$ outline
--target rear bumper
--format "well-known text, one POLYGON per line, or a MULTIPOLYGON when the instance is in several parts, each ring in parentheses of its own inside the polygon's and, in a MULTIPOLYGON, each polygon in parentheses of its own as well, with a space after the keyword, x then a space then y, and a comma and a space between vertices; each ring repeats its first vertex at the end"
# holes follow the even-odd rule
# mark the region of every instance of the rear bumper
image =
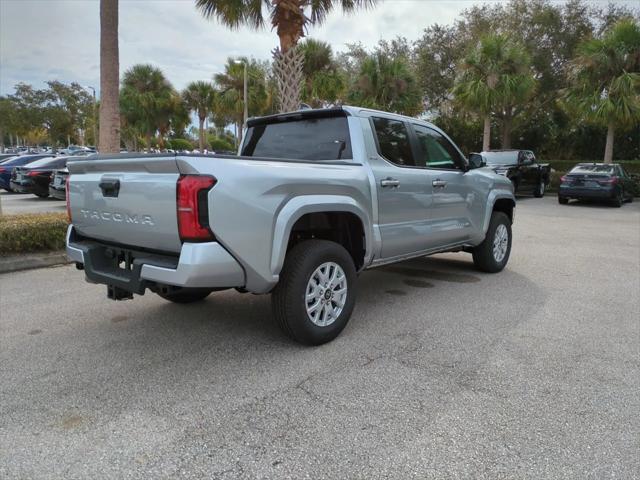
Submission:
POLYGON ((35 182, 20 182, 10 181, 10 188, 16 192, 21 193, 27 193, 45 195, 49 194, 48 188, 42 186, 35 182))
POLYGON ((52 186, 49 186, 49 195, 54 198, 62 200, 66 200, 66 193, 64 187, 59 189, 52 186))
POLYGON ((67 232, 66 249, 69 259, 84 266, 84 270, 88 281, 119 288, 132 293, 143 294, 146 288, 166 285, 189 288, 221 288, 242 287, 246 284, 244 271, 238 262, 217 242, 201 243, 184 243, 180 255, 162 255, 121 247, 115 247, 96 241, 80 238, 76 234, 71 224, 67 232))
POLYGON ((595 188, 573 187, 560 185, 559 192, 559 197, 579 199, 613 199, 616 195, 616 188, 595 188))

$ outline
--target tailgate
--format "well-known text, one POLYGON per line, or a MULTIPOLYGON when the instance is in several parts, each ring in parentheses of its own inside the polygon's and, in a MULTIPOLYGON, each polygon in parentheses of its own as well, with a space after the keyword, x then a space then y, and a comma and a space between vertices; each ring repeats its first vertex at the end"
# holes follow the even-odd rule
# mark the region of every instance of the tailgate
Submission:
POLYGON ((181 247, 177 224, 176 199, 176 185, 180 174, 174 156, 138 156, 133 158, 95 159, 70 162, 68 168, 71 176, 69 191, 69 199, 72 221, 77 232, 86 237, 125 245, 170 252, 179 252, 181 247))

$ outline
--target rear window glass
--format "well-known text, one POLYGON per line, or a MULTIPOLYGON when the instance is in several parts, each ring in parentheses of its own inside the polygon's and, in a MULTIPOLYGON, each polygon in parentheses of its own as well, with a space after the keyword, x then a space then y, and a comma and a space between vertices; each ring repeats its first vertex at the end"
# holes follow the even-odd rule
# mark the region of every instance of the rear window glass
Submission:
POLYGON ((308 160, 329 160, 352 159, 352 154, 347 121, 347 117, 327 117, 325 118, 311 118, 298 120, 256 125, 248 128, 246 140, 243 144, 241 155, 274 158, 308 160))
POLYGON ((373 117, 372 119, 379 149, 379 153, 385 158, 396 165, 403 166, 416 166, 415 160, 413 157, 409 136, 406 124, 401 121, 377 117, 373 117))
POLYGON ((39 168, 56 167, 61 161, 64 162, 64 159, 48 157, 47 158, 43 158, 27 164, 27 167, 32 168, 39 168))
MULTIPOLYGON (((29 157, 21 156, 16 156, 18 157, 13 157, 2 162, 2 166, 22 165, 29 164, 34 161, 46 157, 44 156, 29 157)), ((50 156, 46 158, 51 158, 50 156)))
POLYGON ((610 165, 578 165, 572 169, 570 173, 582 173, 589 174, 587 173, 610 174, 614 174, 614 166, 610 165))

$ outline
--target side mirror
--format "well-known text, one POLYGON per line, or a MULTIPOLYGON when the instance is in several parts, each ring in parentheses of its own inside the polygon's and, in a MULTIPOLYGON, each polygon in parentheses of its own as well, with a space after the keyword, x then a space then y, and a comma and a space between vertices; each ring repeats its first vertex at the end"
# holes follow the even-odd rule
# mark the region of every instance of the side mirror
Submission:
POLYGON ((486 164, 483 158, 480 154, 472 153, 469 157, 469 161, 468 165, 469 169, 481 168, 482 167, 486 165, 486 164))

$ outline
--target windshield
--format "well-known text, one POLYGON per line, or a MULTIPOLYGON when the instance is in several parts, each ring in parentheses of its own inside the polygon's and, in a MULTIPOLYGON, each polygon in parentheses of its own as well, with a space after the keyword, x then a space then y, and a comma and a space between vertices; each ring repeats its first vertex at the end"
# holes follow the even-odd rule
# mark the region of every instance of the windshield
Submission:
POLYGON ((486 152, 482 154, 483 157, 487 164, 488 165, 516 165, 518 162, 518 151, 509 151, 507 152, 486 152))
POLYGON ((614 167, 611 165, 599 165, 579 165, 573 168, 570 173, 595 174, 593 173, 600 174, 609 174, 609 175, 614 173, 614 167))
POLYGON ((306 118, 298 120, 270 123, 257 124, 248 128, 246 140, 243 145, 241 154, 245 156, 253 156, 273 158, 308 160, 329 160, 350 159, 352 156, 347 118, 343 116, 338 117, 306 118))

